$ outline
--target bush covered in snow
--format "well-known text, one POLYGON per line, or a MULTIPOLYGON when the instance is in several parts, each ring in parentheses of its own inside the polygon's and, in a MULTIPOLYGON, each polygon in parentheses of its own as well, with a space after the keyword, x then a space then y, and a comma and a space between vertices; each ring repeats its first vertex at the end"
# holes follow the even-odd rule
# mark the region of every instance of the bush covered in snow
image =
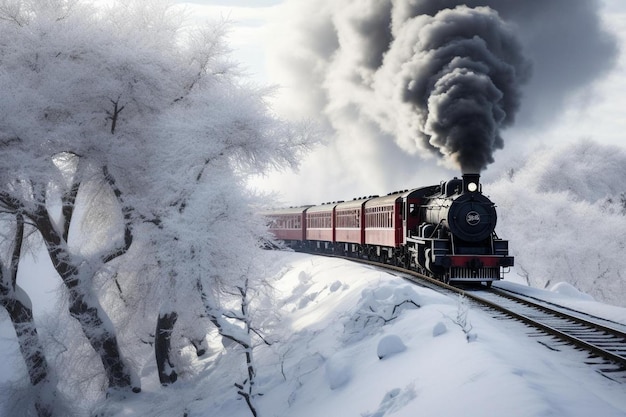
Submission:
POLYGON ((357 309, 345 323, 345 338, 349 341, 357 341, 368 335, 380 330, 382 326, 391 321, 396 319, 402 310, 420 308, 420 303, 419 296, 411 285, 396 287, 382 285, 378 288, 374 289, 367 289, 363 291, 357 309))
POLYGON ((626 150, 612 146, 606 146, 586 139, 575 143, 553 148, 536 150, 524 163, 510 169, 506 176, 493 183, 484 185, 484 190, 498 206, 498 234, 510 241, 511 251, 516 258, 515 270, 532 286, 546 288, 562 280, 601 301, 624 306, 626 289, 626 259, 623 255, 626 243, 626 150))
POLYGON ((406 347, 400 336, 393 334, 389 334, 380 339, 378 343, 377 350, 377 355, 379 359, 383 359, 405 351, 406 347))

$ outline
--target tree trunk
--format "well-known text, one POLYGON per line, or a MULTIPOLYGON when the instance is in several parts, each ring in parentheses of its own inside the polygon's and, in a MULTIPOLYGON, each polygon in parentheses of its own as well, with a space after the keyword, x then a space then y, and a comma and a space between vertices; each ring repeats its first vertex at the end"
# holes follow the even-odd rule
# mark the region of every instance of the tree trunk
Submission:
POLYGON ((37 227, 43 238, 54 267, 69 291, 70 299, 69 313, 80 323, 83 332, 90 344, 99 356, 105 370, 110 387, 123 389, 131 387, 133 392, 139 392, 141 387, 132 387, 132 381, 130 369, 121 356, 117 339, 111 322, 108 316, 102 309, 97 299, 85 282, 81 282, 78 266, 71 262, 71 257, 67 250, 67 245, 53 227, 46 212, 41 212, 35 216, 37 227))
MULTIPOLYGON (((16 334, 21 353, 25 363, 31 384, 38 390, 35 406, 39 417, 48 417, 52 415, 51 404, 41 399, 41 392, 49 382, 48 366, 43 349, 34 321, 30 299, 26 293, 17 285, 17 277, 24 235, 24 220, 23 215, 18 213, 16 217, 16 227, 9 267, 5 269, 4 265, 0 265, 0 303, 6 310, 9 315, 16 334)), ((51 385, 48 389, 55 389, 51 385)))
MULTIPOLYGON (((1 305, 5 308, 9 315, 15 331, 22 356, 25 362, 31 384, 39 389, 43 388, 48 380, 48 366, 33 318, 32 309, 15 298, 8 298, 2 297, 1 305)), ((38 397, 35 401, 35 406, 39 417, 48 417, 52 415, 51 404, 47 404, 38 397)))
MULTIPOLYGON (((74 212, 76 198, 81 185, 77 179, 62 197, 62 226, 60 231, 54 226, 46 206, 45 188, 41 188, 35 195, 38 202, 36 209, 28 214, 39 231, 46 245, 52 264, 69 291, 70 303, 69 312, 80 324, 83 333, 101 360, 108 380, 109 387, 121 389, 132 388, 132 392, 139 392, 141 387, 133 387, 131 369, 122 358, 114 328, 110 319, 93 293, 90 283, 96 271, 87 266, 81 270, 81 259, 74 259, 68 247, 69 232, 74 212)), ((104 264, 124 254, 132 242, 132 233, 130 227, 130 211, 123 203, 121 194, 107 168, 103 167, 103 178, 109 184, 122 208, 125 224, 125 232, 124 243, 109 254, 102 255, 101 262, 104 264)))
MULTIPOLYGON (((131 372, 126 364, 123 360, 119 349, 117 339, 108 316, 102 311, 98 302, 94 297, 85 296, 77 287, 70 287, 70 313, 80 324, 83 332, 90 344, 99 356, 104 367, 108 379, 109 387, 118 388, 127 388, 132 386, 131 372)), ((132 387, 133 392, 140 392, 140 387, 132 387)))
POLYGON ((48 366, 43 351, 43 347, 39 339, 37 330, 35 326, 31 309, 25 305, 20 301, 15 299, 9 300, 4 299, 2 303, 3 307, 7 310, 16 333, 21 352, 26 364, 32 386, 37 385, 46 379, 48 374, 48 366))
POLYGON ((155 336, 155 354, 160 383, 163 385, 168 385, 174 383, 178 377, 176 370, 170 359, 171 349, 171 335, 178 316, 176 312, 171 312, 167 313, 161 313, 158 318, 155 336))

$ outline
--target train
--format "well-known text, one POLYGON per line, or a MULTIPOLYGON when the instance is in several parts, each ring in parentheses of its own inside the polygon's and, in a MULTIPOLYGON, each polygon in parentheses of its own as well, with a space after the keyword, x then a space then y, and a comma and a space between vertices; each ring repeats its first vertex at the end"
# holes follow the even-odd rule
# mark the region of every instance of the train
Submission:
POLYGON ((461 178, 455 177, 441 184, 394 192, 384 196, 372 196, 318 205, 311 205, 270 210, 263 213, 267 220, 269 232, 287 246, 297 251, 330 253, 382 262, 413 270, 447 283, 472 282, 483 283, 489 287, 495 281, 500 280, 514 263, 514 257, 509 254, 509 242, 498 237, 495 231, 497 219, 496 205, 482 191, 479 174, 463 174, 461 178))

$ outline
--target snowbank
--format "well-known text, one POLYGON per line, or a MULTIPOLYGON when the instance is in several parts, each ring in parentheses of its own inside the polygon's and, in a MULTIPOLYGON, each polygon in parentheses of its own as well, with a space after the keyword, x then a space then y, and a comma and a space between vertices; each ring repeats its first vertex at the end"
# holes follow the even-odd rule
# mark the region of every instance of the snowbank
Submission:
MULTIPOLYGON (((455 322, 460 305, 458 301, 410 284, 395 276, 345 261, 290 253, 276 255, 289 267, 275 282, 277 306, 281 312, 280 343, 258 348, 257 359, 263 363, 264 383, 262 387, 261 411, 263 416, 289 417, 350 416, 378 417, 451 416, 545 416, 552 415, 585 416, 591 415, 623 416, 626 411, 626 398, 623 387, 601 376, 583 362, 584 358, 577 352, 553 352, 526 335, 522 326, 493 319, 481 312, 469 310, 468 321, 476 337, 469 344, 462 328, 455 322)), ((246 411, 231 404, 222 409, 222 415, 247 416, 246 411)))
MULTIPOLYGON (((614 417, 626 415, 626 397, 623 386, 605 378, 585 363, 586 356, 568 347, 561 352, 552 351, 525 334, 525 326, 492 318, 483 312, 469 309, 462 299, 450 298, 411 284, 398 277, 379 270, 342 260, 285 252, 270 252, 273 262, 284 267, 269 283, 272 289, 258 305, 272 308, 275 314, 263 316, 265 335, 273 344, 258 346, 255 350, 258 387, 263 396, 258 398, 259 417, 360 416, 365 417, 465 416, 526 417, 561 415, 584 417, 591 415, 614 417)), ((197 369, 167 389, 153 383, 155 370, 150 360, 140 372, 144 391, 127 399, 111 400, 101 409, 92 411, 106 417, 130 416, 162 417, 174 415, 232 417, 250 417, 250 412, 229 382, 240 370, 241 361, 223 362, 237 356, 215 353, 209 358, 189 364, 197 369)), ((563 283, 553 291, 545 291, 512 283, 497 283, 557 303, 583 304, 601 313, 626 318, 626 310, 594 302, 563 283)), ((16 351, 6 345, 11 336, 2 334, 2 352, 16 351)))

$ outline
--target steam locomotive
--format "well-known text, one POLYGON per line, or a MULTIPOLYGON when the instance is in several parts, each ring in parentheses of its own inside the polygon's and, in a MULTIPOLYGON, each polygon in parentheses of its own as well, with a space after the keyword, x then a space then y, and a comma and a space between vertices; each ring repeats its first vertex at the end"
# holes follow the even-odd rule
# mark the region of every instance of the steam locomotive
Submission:
POLYGON ((497 215, 494 203, 483 194, 479 174, 464 174, 461 179, 455 178, 441 184, 391 193, 386 196, 373 196, 315 206, 306 206, 276 210, 263 213, 268 220, 269 230, 279 240, 284 241, 286 245, 300 251, 333 253, 379 261, 418 271, 445 282, 483 282, 490 286, 492 282, 501 279, 507 268, 514 265, 514 258, 509 256, 508 241, 500 239, 495 232, 497 215))

